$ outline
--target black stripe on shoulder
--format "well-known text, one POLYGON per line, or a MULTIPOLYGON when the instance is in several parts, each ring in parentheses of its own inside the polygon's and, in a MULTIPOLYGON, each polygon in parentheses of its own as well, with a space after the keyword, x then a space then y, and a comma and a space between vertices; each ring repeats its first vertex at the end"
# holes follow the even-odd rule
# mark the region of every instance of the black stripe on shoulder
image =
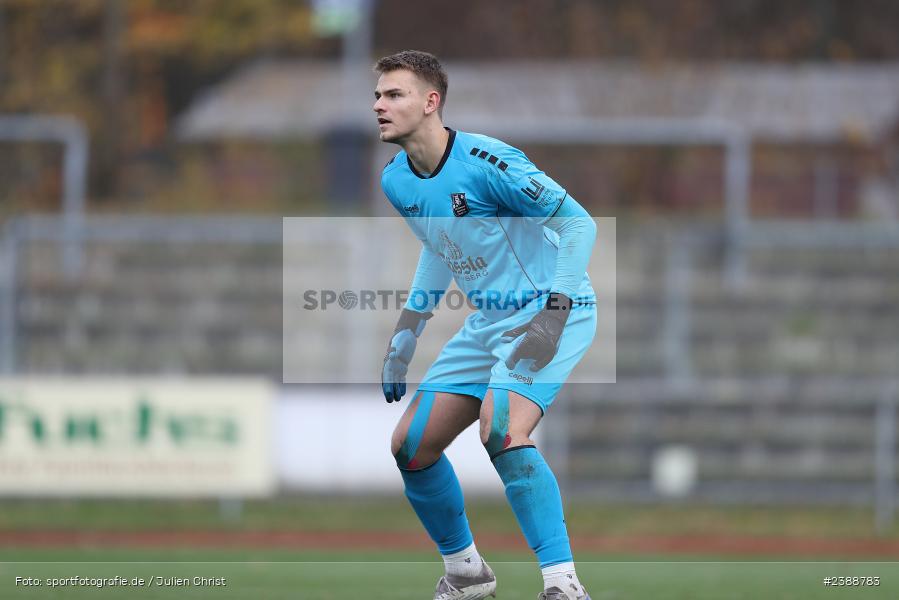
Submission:
POLYGON ((485 150, 483 150, 477 147, 473 147, 469 153, 470 155, 480 159, 485 160, 491 165, 497 168, 504 173, 508 169, 509 165, 508 163, 502 160, 497 156, 485 150))
POLYGON ((389 161, 385 164, 384 169, 385 169, 391 164, 392 164, 396 157, 396 155, 392 156, 389 161))

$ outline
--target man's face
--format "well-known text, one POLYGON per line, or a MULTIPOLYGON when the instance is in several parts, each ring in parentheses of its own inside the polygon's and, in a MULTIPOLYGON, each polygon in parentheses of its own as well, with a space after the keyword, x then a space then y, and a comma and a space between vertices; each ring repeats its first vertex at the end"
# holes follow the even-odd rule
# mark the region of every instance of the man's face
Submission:
POLYGON ((381 141, 399 143, 414 133, 426 116, 436 110, 434 103, 434 95, 429 96, 429 91, 416 75, 404 68, 384 73, 380 76, 375 91, 375 101, 373 109, 377 116, 381 141))

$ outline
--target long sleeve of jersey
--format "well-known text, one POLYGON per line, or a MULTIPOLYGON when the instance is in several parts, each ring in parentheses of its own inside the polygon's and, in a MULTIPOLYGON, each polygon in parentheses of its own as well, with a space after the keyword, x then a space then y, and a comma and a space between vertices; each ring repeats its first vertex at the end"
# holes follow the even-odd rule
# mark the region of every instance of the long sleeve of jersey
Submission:
POLYGON ((418 264, 410 289, 410 295, 405 305, 406 309, 418 312, 429 312, 435 309, 451 282, 452 274, 440 257, 426 245, 423 244, 418 264))
POLYGON ((596 236, 596 224, 587 211, 571 196, 566 196, 556 212, 544 225, 557 233, 560 237, 555 273, 550 291, 563 293, 572 299, 576 297, 589 261, 596 236))

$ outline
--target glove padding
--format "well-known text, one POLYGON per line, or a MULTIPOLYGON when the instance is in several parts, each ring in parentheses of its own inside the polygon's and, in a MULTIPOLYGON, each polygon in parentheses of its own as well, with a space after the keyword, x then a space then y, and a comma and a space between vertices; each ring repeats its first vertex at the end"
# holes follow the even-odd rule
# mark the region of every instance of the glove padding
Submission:
POLYGON ((387 402, 399 402, 406 391, 406 375, 417 345, 417 339, 423 331, 426 321, 432 317, 433 313, 419 313, 404 308, 385 356, 382 371, 382 390, 387 402))
POLYGON ((508 343, 524 334, 523 338, 506 361, 506 367, 511 370, 515 368, 519 360, 533 359, 534 363, 529 370, 535 372, 541 369, 551 362, 556 354, 562 333, 569 316, 573 304, 571 299, 564 294, 553 292, 549 296, 543 309, 528 323, 502 333, 502 341, 508 343))

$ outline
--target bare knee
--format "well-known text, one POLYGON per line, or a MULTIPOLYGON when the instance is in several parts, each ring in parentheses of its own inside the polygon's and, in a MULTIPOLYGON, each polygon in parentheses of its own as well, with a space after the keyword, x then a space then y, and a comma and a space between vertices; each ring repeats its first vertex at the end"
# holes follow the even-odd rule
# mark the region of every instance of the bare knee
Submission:
POLYGON ((392 435, 391 448, 399 466, 408 469, 422 468, 438 460, 443 452, 458 434, 469 426, 476 418, 479 404, 476 398, 460 395, 444 393, 425 392, 416 395, 416 399, 409 407, 392 435), (427 410, 423 415, 418 414, 420 410, 427 410))
POLYGON ((490 431, 491 429, 492 417, 487 417, 482 413, 480 417, 479 427, 480 435, 480 439, 482 444, 486 445, 489 439, 490 431))
POLYGON ((406 428, 399 426, 393 431, 391 439, 391 452, 402 468, 415 468, 419 466, 426 466, 436 461, 446 448, 439 441, 428 437, 421 439, 412 447, 406 448, 408 432, 406 428), (409 452, 414 452, 414 456, 408 456, 409 452))
POLYGON ((534 445, 530 435, 540 417, 539 409, 529 400, 517 394, 511 393, 495 402, 492 390, 489 390, 481 407, 479 427, 481 441, 491 456, 511 447, 534 445))
POLYGON ((486 445, 489 439, 493 419, 494 403, 492 390, 488 390, 481 404, 479 414, 479 426, 481 444, 486 445))
POLYGON ((394 430, 391 437, 391 454, 395 457, 400 451, 405 441, 406 435, 406 429, 399 426, 397 426, 394 430))
POLYGON ((430 465, 436 462, 440 457, 444 449, 433 445, 423 444, 417 450, 413 458, 414 462, 409 464, 414 465, 414 468, 422 468, 430 465))
POLYGON ((489 421, 482 419, 480 423, 480 439, 482 444, 486 445, 489 439, 490 427, 489 421))

